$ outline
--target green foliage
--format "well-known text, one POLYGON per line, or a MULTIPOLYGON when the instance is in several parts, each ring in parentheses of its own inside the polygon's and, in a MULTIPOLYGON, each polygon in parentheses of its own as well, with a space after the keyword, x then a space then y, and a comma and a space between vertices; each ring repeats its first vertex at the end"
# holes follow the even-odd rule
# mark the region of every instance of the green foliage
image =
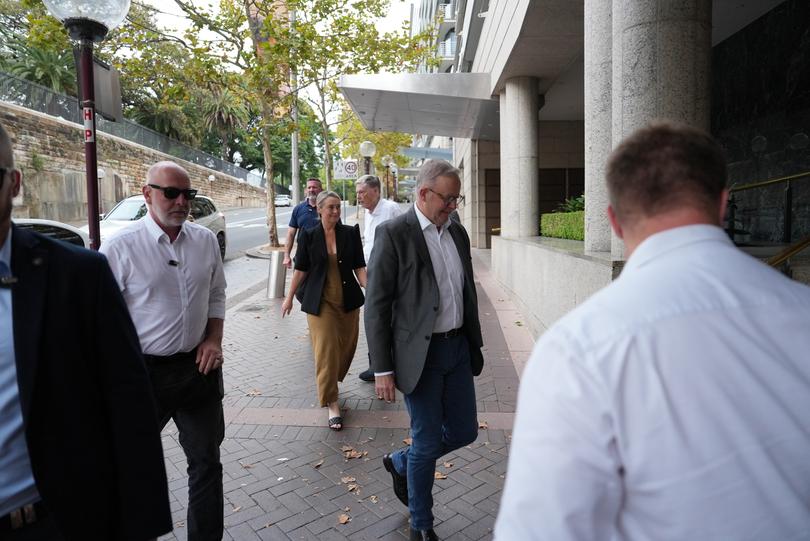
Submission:
POLYGON ((540 235, 547 237, 552 237, 584 241, 584 211, 577 211, 564 213, 560 212, 545 214, 541 214, 541 228, 540 235))
POLYGON ((580 196, 566 199, 563 203, 559 204, 555 212, 570 212, 585 211, 585 201, 584 194, 580 196))
POLYGON ((355 114, 347 105, 341 111, 340 122, 337 127, 337 135, 340 142, 340 148, 344 156, 360 159, 359 147, 362 142, 367 140, 373 142, 376 147, 376 153, 372 159, 376 169, 381 172, 385 167, 381 160, 385 156, 391 156, 399 167, 405 167, 408 163, 408 158, 399 154, 399 147, 410 147, 412 142, 410 135, 396 132, 376 132, 365 129, 355 114))
POLYGON ((35 171, 40 172, 44 169, 44 165, 45 165, 43 157, 36 152, 32 152, 31 159, 31 166, 35 171))

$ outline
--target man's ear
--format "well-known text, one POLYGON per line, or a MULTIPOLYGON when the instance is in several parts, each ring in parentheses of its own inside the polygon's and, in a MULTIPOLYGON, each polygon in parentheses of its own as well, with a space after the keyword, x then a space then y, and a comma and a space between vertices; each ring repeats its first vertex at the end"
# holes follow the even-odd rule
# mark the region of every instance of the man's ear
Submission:
POLYGON ((20 193, 22 178, 22 172, 16 169, 11 171, 12 187, 11 189, 12 193, 12 197, 16 198, 20 193))
MULTIPOLYGON (((728 187, 721 192, 719 204, 719 223, 721 227, 725 220, 727 207, 729 200, 729 195, 730 193, 728 187)), ((735 224, 731 224, 732 229, 735 224)))
POLYGON ((151 189, 149 186, 145 185, 142 188, 142 193, 147 203, 151 205, 152 201, 151 200, 151 189))
POLYGON ((617 237, 622 239, 624 238, 622 229, 612 205, 608 205, 607 210, 608 217, 612 228, 617 237))

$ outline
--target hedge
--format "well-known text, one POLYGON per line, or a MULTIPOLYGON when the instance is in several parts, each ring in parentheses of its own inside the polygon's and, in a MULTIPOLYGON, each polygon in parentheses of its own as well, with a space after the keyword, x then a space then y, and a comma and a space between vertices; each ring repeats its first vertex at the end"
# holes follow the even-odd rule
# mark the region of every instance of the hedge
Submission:
POLYGON ((577 240, 584 241, 584 211, 576 211, 578 212, 557 213, 541 214, 541 236, 577 240))

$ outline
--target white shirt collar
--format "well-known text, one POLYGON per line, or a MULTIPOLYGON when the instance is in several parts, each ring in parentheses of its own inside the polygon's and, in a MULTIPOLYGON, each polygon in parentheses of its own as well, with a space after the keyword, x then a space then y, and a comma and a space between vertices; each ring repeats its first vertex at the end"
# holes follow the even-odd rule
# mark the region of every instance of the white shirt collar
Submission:
POLYGON ((623 272, 639 268, 660 256, 668 253, 685 245, 708 241, 721 242, 730 244, 731 242, 724 230, 717 226, 705 224, 695 224, 669 229, 652 235, 641 242, 626 262, 623 272))
MULTIPOLYGON (((421 211, 415 203, 413 207, 415 211, 421 227, 422 232, 431 227, 435 227, 435 224, 428 219, 421 211)), ((444 223, 440 227, 442 233, 449 227, 450 221, 449 219, 444 223)))
POLYGON ((4 262, 10 270, 11 266, 11 239, 13 231, 13 228, 10 227, 4 244, 0 248, 0 261, 4 262))

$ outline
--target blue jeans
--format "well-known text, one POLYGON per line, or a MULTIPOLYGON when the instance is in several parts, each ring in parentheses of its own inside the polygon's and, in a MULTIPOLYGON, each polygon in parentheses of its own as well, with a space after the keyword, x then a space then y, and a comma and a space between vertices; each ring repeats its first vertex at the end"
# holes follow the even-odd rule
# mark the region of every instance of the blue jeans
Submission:
POLYGON ((221 368, 204 375, 199 372, 193 356, 188 359, 165 363, 146 361, 157 401, 159 422, 162 429, 173 418, 179 433, 179 440, 188 461, 189 489, 187 523, 188 541, 220 541, 223 536, 223 490, 222 467, 220 460, 220 445, 224 438, 224 419, 222 403, 223 387, 221 368))
POLYGON ((471 369, 469 347, 466 337, 461 335, 451 338, 432 338, 422 374, 413 392, 404 397, 411 419, 411 446, 395 451, 392 455, 393 465, 400 474, 407 476, 411 528, 424 531, 433 527, 433 503, 432 492, 436 462, 441 456, 476 441, 478 429, 474 383, 471 369))

